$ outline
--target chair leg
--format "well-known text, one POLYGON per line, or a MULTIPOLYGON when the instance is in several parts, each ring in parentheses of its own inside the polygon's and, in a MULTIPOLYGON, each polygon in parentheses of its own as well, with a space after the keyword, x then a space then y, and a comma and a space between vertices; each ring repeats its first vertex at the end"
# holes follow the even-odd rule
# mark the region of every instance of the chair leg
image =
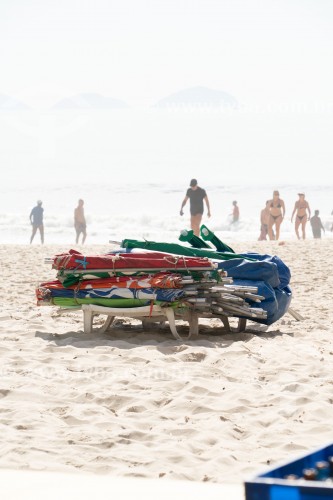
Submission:
POLYGON ((172 308, 170 307, 166 307, 165 309, 165 313, 167 317, 169 323, 170 329, 174 337, 178 340, 182 340, 178 333, 176 328, 174 312, 172 308))
POLYGON ((90 334, 92 331, 93 314, 91 310, 89 310, 85 309, 84 311, 83 309, 83 313, 84 319, 83 317, 84 329, 84 333, 86 334, 90 334))
POLYGON ((221 320, 223 324, 226 331, 229 332, 231 331, 229 320, 227 316, 221 316, 221 320))
POLYGON ((247 320, 246 318, 239 318, 238 323, 238 325, 235 331, 236 331, 236 333, 244 332, 246 328, 247 320))
POLYGON ((101 333, 105 333, 109 328, 112 324, 114 320, 115 317, 113 316, 108 315, 106 319, 104 324, 103 325, 100 330, 101 333))
POLYGON ((189 339, 193 336, 198 336, 199 332, 199 319, 198 314, 193 311, 189 311, 189 332, 188 339, 189 339))

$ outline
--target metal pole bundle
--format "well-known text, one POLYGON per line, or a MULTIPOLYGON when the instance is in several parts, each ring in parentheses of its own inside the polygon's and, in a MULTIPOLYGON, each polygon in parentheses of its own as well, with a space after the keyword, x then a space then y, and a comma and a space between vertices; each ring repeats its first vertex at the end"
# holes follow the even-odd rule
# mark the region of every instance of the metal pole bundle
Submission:
POLYGON ((259 307, 252 307, 252 303, 259 303, 265 298, 257 293, 259 288, 252 286, 234 285, 231 278, 222 278, 221 282, 217 284, 210 282, 200 281, 189 284, 186 284, 187 280, 183 280, 184 283, 183 288, 185 292, 185 299, 192 309, 199 311, 203 309, 207 310, 214 316, 218 315, 238 317, 267 319, 267 312, 263 309, 259 307))

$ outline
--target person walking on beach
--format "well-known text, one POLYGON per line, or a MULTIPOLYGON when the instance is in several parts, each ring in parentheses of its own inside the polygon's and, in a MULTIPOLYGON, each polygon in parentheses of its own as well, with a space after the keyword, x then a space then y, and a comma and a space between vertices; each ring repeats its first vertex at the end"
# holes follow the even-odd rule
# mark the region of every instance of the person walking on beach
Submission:
POLYGON ((190 186, 187 190, 186 194, 181 206, 180 213, 181 217, 184 214, 183 209, 189 199, 190 201, 191 228, 196 236, 200 236, 200 227, 203 214, 204 210, 204 200, 207 207, 207 216, 210 217, 211 215, 210 210, 210 206, 207 194, 204 188, 199 187, 196 179, 191 179, 190 186))
POLYGON ((239 208, 237 204, 237 201, 233 201, 232 203, 233 207, 233 210, 231 214, 230 214, 232 218, 231 223, 232 224, 237 223, 239 221, 240 211, 239 213, 239 208))
POLYGON ((78 206, 75 208, 74 213, 74 225, 76 233, 76 244, 80 243, 79 242, 80 235, 82 234, 82 244, 84 244, 86 239, 87 234, 86 233, 86 221, 84 213, 84 200, 79 198, 78 202, 78 206))
POLYGON ((32 225, 32 232, 30 240, 30 244, 31 244, 36 234, 36 233, 38 229, 40 233, 41 243, 42 245, 44 242, 44 232, 43 217, 44 209, 42 206, 42 201, 38 200, 36 206, 32 209, 29 217, 31 225, 32 225))
POLYGON ((280 199, 278 190, 273 190, 273 198, 269 202, 269 210, 270 214, 268 222, 268 232, 270 240, 278 240, 280 235, 280 227, 285 215, 285 205, 284 200, 280 199), (275 237, 273 231, 273 226, 275 226, 275 230, 276 232, 275 237))
POLYGON ((299 199, 295 203, 294 209, 291 218, 291 222, 293 222, 293 218, 296 212, 295 225, 295 230, 297 238, 300 239, 299 230, 300 224, 302 229, 302 238, 304 239, 306 238, 305 229, 307 221, 310 220, 311 215, 311 211, 308 203, 305 199, 305 194, 302 192, 298 193, 299 199))
POLYGON ((319 216, 319 210, 315 210, 315 215, 312 217, 310 219, 311 229, 312 227, 313 238, 318 239, 322 238, 321 237, 321 233, 322 229, 325 233, 325 229, 319 216))

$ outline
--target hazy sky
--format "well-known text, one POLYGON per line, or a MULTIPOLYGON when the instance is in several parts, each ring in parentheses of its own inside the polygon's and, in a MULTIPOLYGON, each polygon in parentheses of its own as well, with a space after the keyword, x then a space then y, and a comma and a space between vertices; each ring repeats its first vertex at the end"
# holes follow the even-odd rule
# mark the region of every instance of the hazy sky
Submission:
POLYGON ((327 0, 99 0, 0 0, 0 26, 1 92, 13 95, 33 93, 33 89, 70 92, 95 91, 136 103, 153 101, 180 89, 197 85, 202 85, 227 91, 241 99, 294 100, 331 100, 333 83, 332 63, 333 57, 333 1, 327 0))
MULTIPOLYGON (((274 170, 282 161, 296 165, 295 179, 304 177, 311 182, 312 169, 320 177, 333 161, 332 133, 333 57, 333 0, 0 0, 0 94, 10 95, 30 104, 38 115, 30 119, 38 121, 38 142, 43 141, 43 147, 30 144, 37 128, 25 119, 0 117, 0 131, 4 142, 0 149, 0 162, 13 166, 9 174, 25 165, 39 169, 54 165, 67 170, 69 161, 88 167, 93 160, 106 168, 108 162, 125 167, 140 157, 143 164, 151 171, 158 160, 177 169, 183 160, 185 178, 191 177, 193 163, 198 172, 209 160, 212 171, 220 166, 233 168, 248 159, 254 169, 274 170), (159 120, 146 116, 122 115, 119 128, 114 118, 91 121, 87 116, 75 116, 71 133, 68 127, 55 138, 46 136, 51 117, 44 114, 54 102, 63 97, 83 92, 95 92, 123 100, 139 110, 176 91, 198 85, 222 90, 234 96, 252 112, 229 123, 224 119, 202 117, 159 120), (59 143, 58 136, 68 135, 68 144, 59 143), (265 116, 254 111, 259 104, 264 106, 265 116), (89 141, 89 154, 79 146, 89 141), (155 140, 154 147, 149 147, 148 134, 155 140), (115 133, 117 137, 116 145, 111 144, 115 133), (207 125, 212 127, 206 137, 207 125), (202 138, 202 149, 197 145, 202 138), (298 105, 303 111, 294 111, 298 105), (41 129, 46 132, 41 139, 41 129)), ((326 179, 333 181, 332 172, 326 179)))

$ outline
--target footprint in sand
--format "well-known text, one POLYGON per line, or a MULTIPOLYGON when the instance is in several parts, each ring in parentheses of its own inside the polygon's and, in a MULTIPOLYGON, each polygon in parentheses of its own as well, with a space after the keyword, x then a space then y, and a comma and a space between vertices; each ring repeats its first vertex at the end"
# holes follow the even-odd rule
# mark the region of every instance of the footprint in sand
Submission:
POLYGON ((181 357, 182 361, 187 362, 201 362, 206 358, 206 354, 201 352, 194 352, 186 354, 182 356, 181 357))

